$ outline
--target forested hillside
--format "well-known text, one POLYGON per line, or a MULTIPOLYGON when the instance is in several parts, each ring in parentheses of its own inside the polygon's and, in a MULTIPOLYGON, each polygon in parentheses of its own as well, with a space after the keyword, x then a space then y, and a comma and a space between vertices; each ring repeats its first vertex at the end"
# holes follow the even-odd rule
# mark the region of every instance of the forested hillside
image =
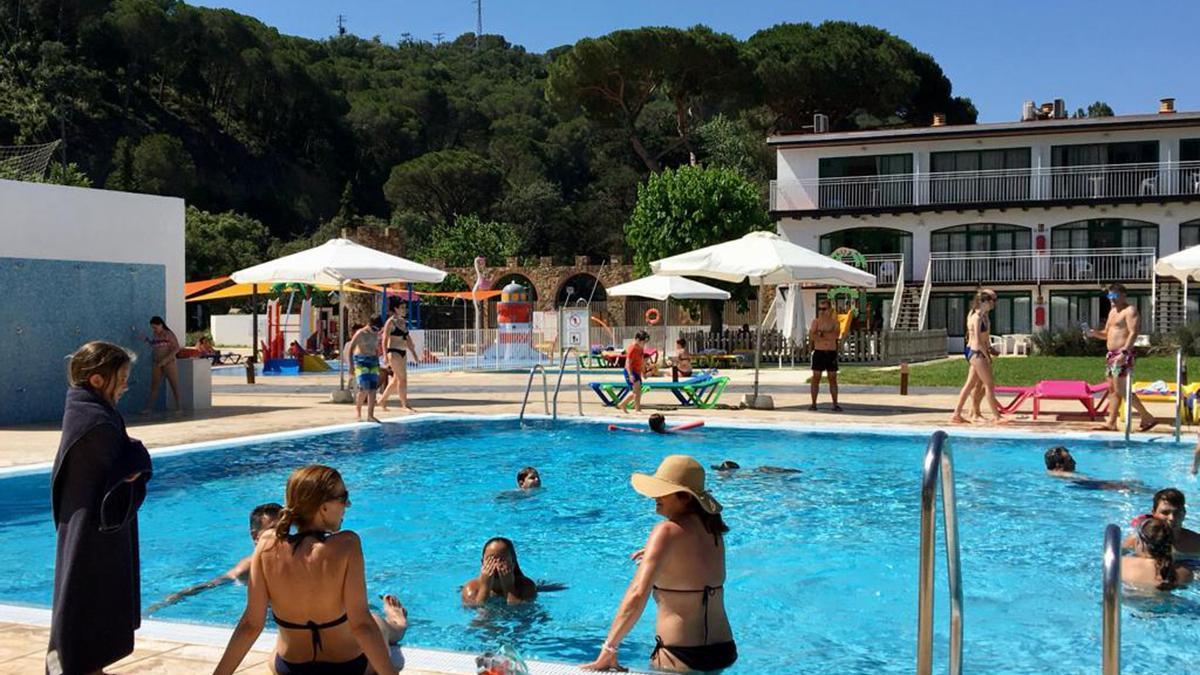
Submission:
POLYGON ((318 41, 284 35, 251 17, 167 0, 0 0, 0 145, 64 140, 60 161, 75 163, 94 186, 186 197, 189 203, 189 241, 207 240, 211 255, 189 249, 189 277, 228 272, 227 266, 302 245, 347 223, 400 226, 414 255, 432 246, 433 232, 448 233, 460 224, 518 240, 511 249, 527 255, 607 254, 624 251, 623 227, 633 209, 638 184, 653 171, 690 163, 730 166, 762 186, 774 170, 762 139, 772 131, 797 129, 821 111, 840 129, 927 124, 933 112, 946 112, 953 124, 975 121, 970 100, 953 97, 950 83, 932 58, 881 29, 839 22, 776 25, 741 41, 701 26, 690 29, 650 28, 621 31, 535 55, 497 35, 484 35, 478 51, 472 34, 439 45, 413 41, 392 44, 348 34, 318 41), (256 244, 222 251, 223 237, 258 237, 256 244))

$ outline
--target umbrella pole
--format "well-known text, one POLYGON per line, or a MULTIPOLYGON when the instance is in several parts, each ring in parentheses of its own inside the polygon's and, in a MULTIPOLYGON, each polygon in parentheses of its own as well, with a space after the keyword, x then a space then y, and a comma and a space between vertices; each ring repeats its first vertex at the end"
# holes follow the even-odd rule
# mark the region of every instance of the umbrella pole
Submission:
POLYGON ((755 353, 754 399, 754 407, 758 407, 759 391, 759 375, 761 356, 762 336, 763 328, 762 324, 763 316, 762 306, 763 302, 763 286, 760 279, 757 296, 758 298, 757 323, 755 353))
POLYGON ((247 371, 247 384, 254 384, 254 366, 258 361, 258 325, 257 321, 258 317, 257 309, 258 295, 258 284, 252 284, 252 350, 250 358, 251 364, 247 371))
MULTIPOLYGON (((345 330, 345 322, 346 320, 344 302, 344 282, 339 281, 338 301, 339 319, 339 353, 344 348, 346 339, 345 330)), ((339 355, 345 365, 339 368, 339 391, 345 391, 345 371, 350 365, 346 355, 339 355)))

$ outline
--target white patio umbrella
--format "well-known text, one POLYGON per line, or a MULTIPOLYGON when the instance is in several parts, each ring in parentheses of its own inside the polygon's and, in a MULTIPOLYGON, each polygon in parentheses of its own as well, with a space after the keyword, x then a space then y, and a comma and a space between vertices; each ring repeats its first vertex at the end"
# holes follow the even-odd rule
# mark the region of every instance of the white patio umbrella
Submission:
MULTIPOLYGON (((337 285, 339 289, 339 306, 342 302, 344 282, 354 280, 374 284, 405 283, 417 282, 440 283, 446 277, 446 272, 358 244, 348 239, 335 238, 322 245, 235 272, 230 277, 237 283, 265 284, 292 283, 337 285)), ((345 322, 343 317, 339 319, 340 345, 345 343, 345 322)), ((345 370, 340 368, 340 390, 345 390, 345 370)), ((257 333, 257 316, 255 312, 254 326, 257 333)))
POLYGON ((1157 275, 1173 277, 1180 280, 1183 284, 1184 290, 1184 318, 1185 324, 1187 319, 1187 307, 1188 281, 1193 280, 1200 280, 1200 246, 1194 246, 1159 259, 1154 266, 1154 271, 1157 275))
MULTIPOLYGON (((608 296, 644 297, 664 302, 663 321, 665 330, 668 313, 667 304, 670 298, 685 300, 728 300, 731 296, 729 292, 691 280, 681 276, 671 276, 651 275, 607 289, 608 296)), ((664 329, 664 357, 670 346, 666 342, 668 338, 664 329)))
POLYGON ((841 285, 872 288, 876 284, 874 275, 850 266, 793 243, 773 232, 752 232, 738 239, 652 262, 650 267, 656 274, 705 277, 732 282, 748 281, 759 288, 759 328, 756 340, 754 394, 750 406, 770 406, 769 399, 759 400, 759 373, 761 354, 763 286, 780 284, 841 285))

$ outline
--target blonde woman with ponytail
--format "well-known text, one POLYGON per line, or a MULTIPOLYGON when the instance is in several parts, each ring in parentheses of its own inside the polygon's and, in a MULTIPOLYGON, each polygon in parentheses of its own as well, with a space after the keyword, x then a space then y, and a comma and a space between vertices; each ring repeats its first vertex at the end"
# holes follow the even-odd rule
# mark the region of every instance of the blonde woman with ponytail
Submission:
POLYGON ((312 464, 293 471, 286 484, 286 504, 274 529, 261 533, 253 555, 247 590, 247 604, 215 673, 219 675, 233 674, 264 627, 268 605, 279 628, 273 667, 276 675, 303 673, 314 675, 397 675, 387 645, 400 640, 408 625, 405 610, 393 595, 384 596, 385 617, 376 617, 368 609, 364 562, 360 540, 355 532, 340 529, 347 509, 351 506, 350 495, 338 471, 326 466, 312 464))

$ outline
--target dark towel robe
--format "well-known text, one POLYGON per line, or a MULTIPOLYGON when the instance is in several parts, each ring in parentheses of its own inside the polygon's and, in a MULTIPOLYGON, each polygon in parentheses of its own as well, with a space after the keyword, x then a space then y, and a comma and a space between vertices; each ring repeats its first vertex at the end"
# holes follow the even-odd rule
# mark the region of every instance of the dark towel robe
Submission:
POLYGON ((140 625, 140 583, 137 512, 144 499, 151 472, 150 456, 142 443, 128 437, 122 416, 105 400, 89 388, 73 387, 68 390, 60 445, 52 473, 52 511, 57 533, 57 543, 48 668, 57 660, 64 675, 86 674, 115 662, 133 652, 135 631, 140 625), (139 472, 139 479, 129 483, 124 479, 139 472))

